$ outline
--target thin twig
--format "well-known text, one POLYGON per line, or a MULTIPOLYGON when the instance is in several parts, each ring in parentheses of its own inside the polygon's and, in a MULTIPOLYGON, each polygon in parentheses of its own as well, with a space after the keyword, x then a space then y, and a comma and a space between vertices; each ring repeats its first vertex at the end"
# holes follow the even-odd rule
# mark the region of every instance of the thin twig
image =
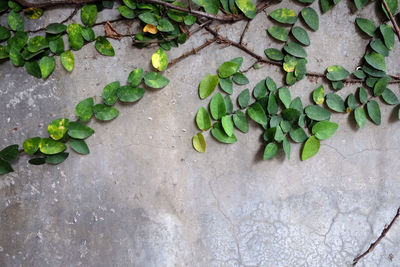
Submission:
POLYGON ((251 20, 248 20, 242 33, 240 37, 239 43, 242 44, 243 44, 243 40, 245 35, 249 28, 251 20))
POLYGON ((180 56, 177 58, 173 59, 169 62, 168 67, 170 67, 184 59, 191 55, 197 54, 200 51, 216 41, 217 40, 215 37, 214 39, 206 40, 206 42, 199 46, 189 51, 184 53, 180 56))
POLYGON ((15 0, 16 2, 25 7, 44 8, 59 6, 74 5, 80 5, 88 3, 92 3, 97 1, 99 0, 52 0, 45 2, 31 2, 24 0, 15 0))
POLYGON ((400 207, 399 207, 396 214, 393 218, 389 225, 388 225, 384 228, 382 232, 376 241, 372 243, 366 251, 360 255, 353 259, 353 266, 355 266, 361 258, 365 257, 368 254, 372 252, 375 248, 381 241, 383 239, 394 224, 400 215, 400 207))
POLYGON ((397 36, 400 42, 400 31, 399 27, 394 18, 390 10, 386 1, 384 0, 382 0, 382 2, 386 11, 389 16, 392 23, 396 32, 397 36))

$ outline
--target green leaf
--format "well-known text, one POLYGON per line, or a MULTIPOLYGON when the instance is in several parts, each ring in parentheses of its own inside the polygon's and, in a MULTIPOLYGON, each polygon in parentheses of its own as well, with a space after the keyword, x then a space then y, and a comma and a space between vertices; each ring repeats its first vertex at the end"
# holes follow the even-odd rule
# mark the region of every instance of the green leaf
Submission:
POLYGON ((267 29, 267 30, 270 35, 277 40, 280 41, 286 42, 288 39, 289 32, 284 28, 279 26, 274 26, 267 29))
POLYGON ((336 94, 332 93, 328 93, 326 96, 326 102, 328 107, 333 110, 337 112, 345 112, 346 108, 345 107, 344 101, 341 97, 336 94))
POLYGON ((40 137, 33 137, 35 138, 30 138, 25 140, 23 144, 23 148, 25 153, 29 155, 33 155, 34 154, 38 151, 39 147, 39 146, 41 139, 40 137))
POLYGON ((288 42, 283 48, 287 53, 291 55, 299 58, 303 58, 307 57, 307 54, 303 47, 296 43, 292 42, 288 42))
POLYGON ((291 100, 291 96, 289 88, 285 87, 281 87, 278 92, 278 95, 280 100, 285 107, 285 108, 289 108, 290 106, 291 100))
POLYGON ((236 127, 237 128, 244 133, 247 133, 249 129, 248 120, 246 116, 241 110, 237 110, 234 114, 233 116, 233 120, 234 124, 236 127))
POLYGON ((192 143, 195 150, 201 153, 205 153, 206 149, 206 142, 202 133, 201 132, 192 137, 192 143))
POLYGON ((0 151, 0 158, 5 161, 10 162, 15 161, 17 158, 19 154, 19 150, 18 152, 19 146, 16 144, 12 145, 10 145, 6 147, 0 151))
POLYGON ((290 9, 285 8, 281 8, 274 11, 269 14, 271 18, 272 18, 278 22, 286 24, 294 24, 297 20, 297 16, 295 11, 290 9))
POLYGON ((87 4, 89 5, 84 5, 81 10, 81 20, 83 24, 90 27, 94 25, 96 21, 97 17, 97 8, 95 4, 87 4))
POLYGON ((131 85, 135 87, 139 85, 141 83, 143 76, 143 69, 141 68, 137 68, 130 72, 130 73, 128 77, 128 81, 131 85))
POLYGON ((292 28, 291 32, 295 39, 300 43, 307 46, 310 45, 310 41, 309 37, 307 33, 302 27, 296 26, 292 28))
MULTIPOLYGON (((102 92, 102 97, 105 104, 110 106, 115 104, 118 98, 117 92, 119 87, 120 87, 120 83, 119 81, 115 81, 110 83, 105 86, 102 92)), ((129 78, 128 79, 129 81, 129 78)))
POLYGON ((376 52, 386 57, 389 55, 389 50, 385 45, 381 39, 376 39, 370 42, 370 47, 376 52))
POLYGON ((254 98, 259 99, 266 96, 267 90, 266 85, 264 79, 257 84, 253 90, 253 94, 254 98))
MULTIPOLYGON (((369 76, 371 76, 367 78, 366 82, 368 82, 368 79, 371 78, 375 78, 375 77, 379 78, 387 76, 386 72, 384 71, 378 70, 365 64, 362 68, 364 72, 369 76)), ((373 86, 374 85, 370 86, 373 87, 373 86)))
POLYGON ((67 28, 68 27, 63 24, 59 23, 50 23, 46 28, 46 33, 53 34, 59 34, 65 32, 67 28))
POLYGON ((28 73, 33 76, 37 78, 41 78, 41 72, 40 67, 37 61, 29 61, 25 62, 25 68, 28 73))
POLYGON ((291 148, 290 143, 286 137, 284 137, 283 140, 283 147, 285 154, 286 155, 288 160, 290 160, 290 154, 291 148))
POLYGON ((317 13, 314 9, 310 7, 306 7, 301 10, 301 15, 303 19, 309 28, 310 27, 312 30, 317 31, 319 28, 319 18, 317 13))
POLYGON ((196 22, 197 18, 194 16, 190 15, 186 15, 184 18, 184 22, 187 26, 191 26, 192 25, 196 22))
POLYGON ((211 129, 211 119, 209 114, 205 108, 204 107, 200 107, 198 111, 196 117, 196 123, 199 129, 203 131, 208 130, 210 127, 211 129))
POLYGON ((317 138, 320 140, 324 140, 328 139, 332 136, 333 136, 336 131, 338 128, 338 124, 333 122, 327 121, 321 121, 317 123, 312 127, 312 132, 315 136, 317 138))
POLYGON ((226 106, 226 114, 228 114, 228 115, 232 113, 233 111, 233 104, 231 99, 229 95, 225 95, 224 97, 224 101, 226 106))
POLYGON ((15 47, 11 47, 10 51, 9 52, 9 57, 14 66, 23 66, 25 64, 25 60, 23 59, 19 50, 14 48, 15 47))
POLYGON ((288 108, 282 111, 282 116, 285 120, 290 122, 292 123, 298 120, 300 115, 300 112, 296 109, 292 108, 288 108))
POLYGON ((28 38, 28 34, 25 32, 16 32, 13 37, 9 38, 7 41, 8 47, 13 47, 16 49, 20 50, 26 45, 28 38))
POLYGON ((388 84, 391 78, 387 76, 382 78, 381 78, 375 83, 374 90, 374 95, 376 96, 380 96, 385 91, 386 87, 388 84))
POLYGON ((159 48, 152 56, 152 63, 153 67, 159 71, 163 71, 167 68, 168 64, 168 60, 167 56, 165 52, 162 48, 159 48))
POLYGON ((239 70, 239 66, 238 64, 234 62, 228 61, 229 62, 224 62, 218 69, 219 77, 224 78, 226 78, 234 74, 239 70))
POLYGON ((241 108, 242 109, 246 108, 249 104, 250 100, 250 94, 249 89, 245 89, 239 94, 238 99, 238 103, 241 108))
POLYGON ((381 26, 380 24, 380 31, 383 37, 384 41, 384 42, 386 46, 389 50, 392 50, 394 46, 394 32, 391 26, 386 24, 382 24, 381 26))
POLYGON ((45 158, 45 162, 49 164, 56 165, 61 163, 67 159, 70 153, 64 152, 61 153, 49 156, 45 158))
POLYGON ((325 99, 324 98, 324 88, 322 85, 320 86, 313 91, 313 98, 314 102, 318 105, 323 104, 325 99))
POLYGON ((264 160, 270 159, 274 157, 277 154, 278 150, 278 145, 275 143, 270 142, 266 147, 264 151, 264 157, 263 155, 264 160))
POLYGON ((234 74, 232 78, 235 83, 239 85, 245 85, 249 83, 249 82, 248 78, 242 73, 238 72, 234 74))
MULTIPOLYGON (((233 83, 231 78, 226 78, 224 79, 219 79, 219 84, 222 90, 228 94, 232 94, 233 92, 233 83)), ((218 76, 216 75, 210 75, 212 76, 216 76, 212 79, 218 79, 218 76)), ((213 88, 210 94, 215 90, 213 88)), ((201 98, 203 99, 202 96, 201 98)), ((208 98, 208 95, 207 96, 208 98)))
POLYGON ((374 23, 370 20, 365 18, 356 18, 356 23, 359 28, 365 33, 370 36, 373 37, 375 32, 377 28, 374 23))
POLYGON ((115 53, 114 49, 111 44, 105 37, 101 36, 100 36, 98 37, 97 37, 95 45, 96 50, 101 54, 107 56, 114 56, 115 54, 115 53))
POLYGON ((366 114, 363 108, 361 107, 359 107, 354 110, 355 119, 357 123, 360 128, 364 128, 366 121, 366 114))
POLYGON ((11 37, 10 31, 9 29, 3 26, 0 26, 0 42, 6 40, 11 37))
POLYGON ((68 135, 73 138, 78 139, 84 139, 90 136, 94 133, 94 130, 86 125, 82 124, 78 122, 70 122, 69 124, 68 131, 68 135))
POLYGON ((157 29, 162 32, 170 32, 174 30, 174 27, 172 23, 166 18, 163 18, 159 20, 158 23, 157 29))
POLYGON ((218 84, 219 80, 218 76, 216 75, 207 74, 200 83, 199 88, 199 94, 201 99, 204 99, 211 95, 215 89, 218 84))
POLYGON ((135 18, 135 14, 133 10, 123 5, 118 7, 118 10, 123 17, 129 19, 133 19, 135 18))
POLYGON ((128 8, 132 9, 136 9, 137 5, 136 6, 136 1, 134 0, 123 0, 123 2, 128 8))
POLYGON ((16 2, 12 1, 8 1, 8 5, 11 10, 15 12, 20 12, 22 9, 21 5, 16 2))
POLYGON ((252 104, 248 109, 247 112, 250 118, 256 122, 262 125, 266 125, 268 123, 268 119, 266 115, 264 110, 260 104, 256 102, 257 103, 252 104))
POLYGON ((90 152, 89 148, 84 140, 71 139, 70 141, 70 145, 72 149, 76 152, 80 154, 85 155, 89 154, 90 152))
POLYGON ((60 56, 61 60, 61 62, 64 68, 69 72, 71 72, 73 70, 74 66, 74 56, 72 52, 68 50, 68 51, 63 52, 60 56))
POLYGON ((293 141, 297 143, 302 143, 307 139, 307 135, 303 129, 304 128, 298 127, 293 129, 288 133, 293 141))
POLYGON ((147 72, 144 76, 144 80, 146 85, 150 87, 155 89, 159 89, 163 88, 168 85, 169 81, 169 79, 158 73, 154 72, 147 72))
POLYGON ((112 107, 102 104, 98 104, 93 107, 93 111, 97 119, 103 121, 108 121, 113 119, 119 115, 119 111, 116 108, 112 107))
POLYGON ((10 27, 13 31, 20 31, 20 32, 24 31, 24 21, 21 15, 20 14, 13 11, 11 11, 8 15, 8 23, 10 27))
POLYGON ((33 158, 29 160, 28 163, 34 165, 42 165, 46 163, 46 159, 44 158, 33 158))
POLYGON ((367 108, 368 114, 370 118, 376 125, 380 125, 381 121, 381 112, 379 106, 379 105, 376 101, 372 100, 370 100, 367 104, 367 108))
POLYGON ((39 147, 40 151, 44 154, 50 155, 55 154, 57 154, 64 151, 66 148, 65 144, 55 140, 48 138, 42 138, 40 142, 39 147))
POLYGON ((78 103, 75 109, 75 114, 82 122, 86 122, 89 121, 92 116, 93 112, 94 101, 92 97, 90 97, 78 103))
POLYGON ((47 78, 54 70, 56 62, 55 61, 54 57, 50 57, 46 56, 40 60, 40 67, 42 78, 47 78))
POLYGON ((135 102, 139 100, 143 97, 145 93, 145 89, 144 88, 128 86, 120 86, 117 91, 117 93, 118 97, 121 102, 131 102, 129 103, 135 102))
POLYGON ((332 65, 334 66, 329 66, 327 69, 327 74, 326 76, 328 80, 333 81, 340 81, 346 78, 350 74, 346 69, 339 65, 332 65))
POLYGON ((282 52, 280 50, 273 48, 269 48, 264 51, 264 52, 268 58, 275 61, 279 61, 283 60, 284 56, 282 52))
POLYGON ((373 88, 378 79, 379 78, 369 77, 366 79, 366 85, 369 87, 373 88))
POLYGON ((318 153, 320 146, 320 141, 314 136, 310 136, 312 137, 309 137, 304 146, 302 153, 302 159, 303 161, 308 159, 312 157, 318 153))
POLYGON ((57 55, 61 55, 61 53, 63 53, 65 49, 64 45, 64 41, 63 41, 62 37, 60 37, 56 39, 49 42, 49 45, 50 51, 57 55))
POLYGON ((322 12, 322 13, 326 13, 328 11, 332 8, 333 8, 334 4, 333 5, 332 0, 320 0, 320 4, 322 12))
POLYGON ((1 159, 0 160, 0 175, 3 175, 14 171, 10 164, 8 162, 1 159))
POLYGON ((89 42, 94 41, 95 39, 95 34, 91 27, 86 27, 81 29, 81 34, 84 39, 89 42))
POLYGON ((67 26, 67 31, 68 35, 69 45, 73 50, 77 50, 81 49, 84 43, 83 36, 82 38, 81 30, 82 30, 80 25, 76 23, 72 23, 67 26))
POLYGON ((354 0, 354 2, 356 6, 357 9, 360 10, 370 1, 368 0, 354 0))
POLYGON ((369 65, 378 70, 385 71, 386 71, 386 66, 385 59, 382 55, 375 52, 373 52, 364 56, 365 59, 369 65))
POLYGON ((366 75, 362 69, 360 69, 355 71, 354 70, 353 74, 356 78, 361 79, 361 80, 366 78, 366 75))
POLYGON ((216 93, 212 98, 210 103, 210 107, 211 115, 212 116, 214 120, 218 120, 222 118, 226 113, 226 108, 224 100, 221 94, 222 93, 216 93))
POLYGON ((269 115, 277 114, 278 110, 278 105, 275 94, 271 93, 270 95, 269 93, 268 99, 267 110, 269 115))
POLYGON ((277 90, 277 88, 276 84, 272 78, 268 77, 265 80, 265 84, 267 88, 270 92, 273 92, 277 90))
POLYGON ((347 103, 348 109, 347 107, 346 112, 350 112, 350 111, 355 109, 357 106, 356 98, 355 97, 353 93, 352 93, 348 95, 347 99, 347 103))
POLYGON ((359 100, 359 101, 363 104, 367 103, 368 99, 368 94, 366 90, 362 87, 360 87, 358 92, 359 100))
POLYGON ((59 140, 63 138, 65 134, 68 130, 69 120, 64 118, 60 118, 62 119, 58 119, 54 120, 49 124, 47 129, 50 136, 52 138, 55 140, 59 140))
POLYGON ((203 7, 206 12, 212 14, 217 14, 219 9, 219 1, 207 0, 196 0, 198 1, 193 1, 197 4, 203 7))
POLYGON ((234 127, 233 121, 231 116, 229 115, 224 115, 221 120, 222 126, 226 134, 230 137, 233 135, 234 127))
POLYGON ((235 135, 233 134, 230 136, 226 135, 225 131, 224 131, 221 123, 220 122, 216 122, 213 126, 212 130, 211 131, 212 136, 218 141, 220 142, 229 144, 237 142, 237 139, 235 135))
POLYGON ((399 101, 397 97, 393 92, 393 91, 388 88, 386 88, 382 94, 382 97, 385 102, 390 105, 394 105, 399 104, 399 101))
POLYGON ((313 120, 318 121, 329 120, 331 115, 331 112, 327 110, 320 106, 314 105, 310 105, 305 108, 305 112, 308 117, 313 120))
POLYGON ((237 64, 238 64, 239 68, 239 70, 242 65, 243 61, 243 57, 236 57, 238 58, 234 58, 231 60, 229 61, 237 64))
POLYGON ((24 13, 28 18, 33 19, 37 19, 41 17, 43 13, 43 10, 40 8, 26 8, 28 9, 24 9, 24 13))
POLYGON ((238 8, 244 13, 247 18, 252 19, 256 16, 257 9, 254 3, 250 0, 235 0, 235 2, 238 8))
POLYGON ((143 13, 138 16, 140 20, 147 24, 150 24, 156 26, 158 25, 158 20, 156 15, 152 13, 148 12, 144 13, 143 13))

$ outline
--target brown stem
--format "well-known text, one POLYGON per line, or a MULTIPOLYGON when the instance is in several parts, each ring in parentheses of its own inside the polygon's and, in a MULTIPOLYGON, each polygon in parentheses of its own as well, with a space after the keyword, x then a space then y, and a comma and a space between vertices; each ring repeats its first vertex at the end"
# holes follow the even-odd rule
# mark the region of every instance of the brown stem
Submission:
POLYGON ((217 40, 215 37, 214 39, 206 40, 206 42, 199 46, 195 48, 190 51, 184 53, 180 56, 177 58, 173 59, 169 62, 168 67, 170 67, 184 59, 191 55, 197 54, 200 51, 216 41, 217 40))
POLYGON ((72 5, 80 5, 88 3, 92 3, 97 1, 99 0, 52 0, 45 2, 32 2, 24 0, 15 0, 16 2, 25 7, 44 8, 59 6, 72 5))
POLYGON ((365 257, 368 254, 372 252, 375 248, 381 241, 385 236, 394 224, 400 215, 400 207, 399 207, 396 214, 393 218, 389 225, 388 225, 384 228, 382 232, 376 241, 372 243, 366 251, 360 255, 353 259, 353 266, 355 266, 361 258, 365 257))
POLYGON ((242 44, 243 44, 243 40, 245 35, 249 28, 251 20, 248 20, 244 29, 240 37, 239 43, 242 44))
POLYGON ((390 10, 386 1, 384 0, 382 0, 382 2, 386 11, 389 16, 392 23, 396 32, 397 36, 400 42, 400 31, 399 27, 394 18, 390 10))

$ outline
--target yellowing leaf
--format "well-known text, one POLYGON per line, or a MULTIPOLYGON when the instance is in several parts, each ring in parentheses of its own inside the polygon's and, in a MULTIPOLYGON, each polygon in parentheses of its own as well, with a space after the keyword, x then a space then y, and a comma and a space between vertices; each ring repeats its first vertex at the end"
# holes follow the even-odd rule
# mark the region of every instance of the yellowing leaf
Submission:
POLYGON ((201 132, 194 136, 192 140, 193 146, 195 149, 197 151, 201 153, 205 153, 206 149, 206 143, 204 137, 201 132))
POLYGON ((158 32, 157 27, 153 25, 149 24, 146 24, 144 28, 143 27, 143 32, 148 32, 152 34, 157 34, 158 32))
POLYGON ((168 64, 168 60, 167 56, 165 52, 162 48, 159 48, 152 56, 152 63, 153 67, 159 71, 163 71, 167 68, 168 64))

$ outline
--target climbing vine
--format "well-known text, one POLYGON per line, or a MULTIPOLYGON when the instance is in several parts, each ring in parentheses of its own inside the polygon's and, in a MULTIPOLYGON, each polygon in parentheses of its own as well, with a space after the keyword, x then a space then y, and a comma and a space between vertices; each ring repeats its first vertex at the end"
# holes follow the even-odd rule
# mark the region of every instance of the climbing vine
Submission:
MULTIPOLYGON (((394 92, 387 88, 388 84, 400 83, 400 77, 387 74, 385 59, 394 46, 395 33, 387 21, 378 26, 366 18, 357 18, 355 23, 363 33, 371 38, 361 65, 351 73, 340 65, 328 66, 325 73, 307 72, 307 51, 303 48, 311 44, 308 31, 317 31, 319 27, 319 15, 310 5, 315 0, 296 0, 305 5, 298 15, 293 9, 277 8, 267 15, 278 24, 266 29, 270 37, 283 43, 282 49, 265 48, 265 57, 250 50, 242 41, 251 20, 268 6, 279 1, 263 1, 256 6, 251 0, 195 0, 187 5, 177 1, 145 0, 124 0, 117 7, 120 17, 111 21, 97 22, 98 13, 107 8, 115 8, 113 1, 68 0, 53 2, 32 3, 21 0, 16 2, 0 0, 0 11, 7 16, 8 26, 0 26, 0 60, 10 60, 15 67, 24 67, 31 76, 46 79, 54 70, 58 56, 65 70, 71 72, 74 68, 74 52, 91 43, 102 56, 114 56, 115 52, 108 39, 130 38, 137 48, 158 46, 151 59, 152 65, 156 72, 151 71, 144 74, 141 68, 133 70, 129 76, 127 86, 116 81, 107 85, 102 92, 102 103, 95 104, 93 98, 84 99, 76 107, 77 122, 62 117, 50 123, 48 127, 49 138, 36 137, 25 140, 21 150, 17 144, 9 146, 0 151, 0 175, 13 171, 10 163, 16 159, 21 152, 32 156, 30 164, 59 164, 68 157, 66 143, 77 153, 88 154, 89 150, 84 140, 95 132, 85 124, 92 116, 99 120, 111 120, 118 116, 118 111, 113 105, 117 102, 137 102, 146 92, 145 87, 164 88, 170 81, 160 73, 184 58, 198 52, 212 43, 218 43, 237 47, 255 59, 255 64, 247 70, 240 70, 244 58, 235 58, 221 64, 216 73, 207 74, 199 84, 199 97, 204 100, 212 95, 218 86, 221 90, 210 98, 209 109, 202 107, 197 111, 196 124, 201 131, 193 137, 193 146, 197 151, 205 153, 206 143, 203 133, 209 130, 214 138, 223 143, 236 143, 235 129, 245 133, 249 131, 249 119, 255 121, 264 131, 265 148, 264 159, 273 158, 282 147, 289 159, 291 142, 304 144, 301 158, 305 160, 317 154, 321 141, 330 138, 338 128, 338 124, 330 120, 332 112, 348 114, 353 117, 360 128, 364 127, 368 118, 378 126, 381 122, 379 98, 388 105, 397 105, 399 101, 394 92), (259 82, 251 93, 249 89, 242 90, 237 99, 238 109, 234 110, 234 104, 231 98, 235 84, 240 86, 249 84, 245 72, 259 68, 262 64, 281 67, 285 76, 285 84, 279 87, 269 76, 259 82), (25 31, 25 19, 38 19, 47 7, 72 3, 77 6, 65 20, 35 30, 25 31), (313 104, 304 107, 300 97, 291 98, 290 87, 307 76, 326 79, 330 82, 330 90, 319 85, 312 93, 313 104), (208 31, 214 38, 175 59, 168 60, 166 51, 183 43, 193 34, 202 29, 208 31), (212 23, 231 23, 242 20, 248 20, 239 42, 235 42, 220 35, 212 23), (142 31, 138 33, 119 33, 111 24, 121 20, 139 20, 142 31), (350 94, 344 99, 335 93, 349 83, 360 83, 358 91, 350 94), (104 26, 104 35, 95 37, 94 26, 104 26), (69 22, 77 13, 79 9, 82 24, 69 22), (145 86, 139 87, 143 80, 145 86)), ((378 2, 383 13, 392 23, 400 39, 398 28, 393 16, 397 12, 398 0, 378 2)), ((322 13, 327 12, 340 1, 334 0, 319 0, 322 13)), ((357 9, 362 9, 369 1, 354 0, 357 9)))

